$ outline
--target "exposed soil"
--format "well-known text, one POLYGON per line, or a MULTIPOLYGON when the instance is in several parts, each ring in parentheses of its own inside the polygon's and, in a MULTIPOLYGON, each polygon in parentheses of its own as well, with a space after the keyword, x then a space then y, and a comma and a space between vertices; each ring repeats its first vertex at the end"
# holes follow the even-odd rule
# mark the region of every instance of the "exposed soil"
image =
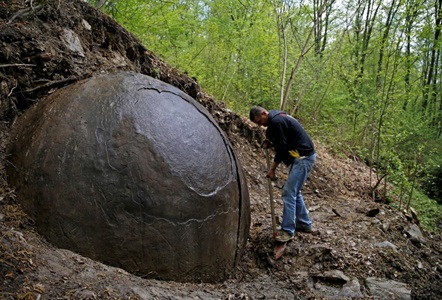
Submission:
MULTIPOLYGON (((81 1, 39 1, 9 0, 0 2, 0 115, 2 120, 0 134, 1 155, 0 212, 0 299, 324 299, 337 298, 396 299, 401 297, 398 293, 378 295, 368 287, 368 279, 374 277, 387 282, 393 281, 404 283, 414 299, 441 299, 442 253, 442 235, 421 230, 422 235, 413 233, 413 225, 418 225, 418 218, 403 213, 381 201, 375 201, 369 196, 370 169, 351 155, 334 155, 316 139, 318 159, 304 190, 304 195, 319 235, 299 233, 287 246, 284 256, 278 260, 274 260, 269 197, 265 175, 266 166, 265 155, 259 145, 264 133, 246 119, 232 112, 202 91, 195 80, 168 65, 142 46, 132 35, 109 18, 81 1), (228 280, 219 284, 170 282, 144 279, 51 245, 35 231, 32 220, 22 211, 14 196, 14 187, 8 185, 5 170, 7 155, 4 150, 8 140, 9 129, 15 119, 31 105, 61 87, 93 75, 118 70, 129 70, 152 76, 180 88, 205 106, 226 132, 238 156, 246 175, 250 194, 252 223, 245 253, 240 264, 228 280)), ((280 167, 277 175, 281 179, 274 184, 276 213, 281 216, 280 189, 288 170, 280 167)))

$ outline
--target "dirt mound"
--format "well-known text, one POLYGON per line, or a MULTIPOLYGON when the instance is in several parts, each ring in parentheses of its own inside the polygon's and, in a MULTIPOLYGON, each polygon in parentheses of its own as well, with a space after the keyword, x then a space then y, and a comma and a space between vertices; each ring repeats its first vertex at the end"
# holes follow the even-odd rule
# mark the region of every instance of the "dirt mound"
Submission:
MULTIPOLYGON (((306 200, 319 235, 298 234, 293 242, 289 243, 283 258, 275 261, 272 254, 272 233, 265 167, 265 156, 258 144, 262 136, 262 131, 214 100, 200 89, 196 80, 167 65, 144 47, 132 35, 110 19, 82 1, 34 1, 33 8, 27 1, 11 0, 0 2, 0 114, 2 118, 0 141, 3 150, 8 140, 8 128, 19 113, 57 89, 95 74, 125 70, 146 74, 178 87, 204 105, 226 132, 240 160, 247 178, 251 200, 252 224, 246 252, 239 267, 228 281, 218 284, 187 284, 144 279, 96 262, 71 252, 53 247, 33 230, 33 220, 24 214, 14 198, 13 188, 7 185, 4 168, 8 156, 1 150, 0 219, 0 298, 11 299, 196 299, 294 299, 367 298, 442 299, 439 283, 442 275, 442 240, 440 235, 432 234, 419 228, 417 222, 385 204, 373 202, 369 195, 369 169, 363 164, 350 158, 334 156, 316 140, 318 160, 304 190, 306 200)), ((275 183, 276 212, 279 216, 282 210, 279 188, 287 174, 287 169, 281 169, 277 175, 282 179, 275 183)))

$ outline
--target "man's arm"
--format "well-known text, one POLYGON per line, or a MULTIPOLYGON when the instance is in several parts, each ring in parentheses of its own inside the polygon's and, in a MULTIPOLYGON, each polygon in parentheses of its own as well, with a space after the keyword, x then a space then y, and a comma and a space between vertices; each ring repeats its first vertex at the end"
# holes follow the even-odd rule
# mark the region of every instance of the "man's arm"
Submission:
POLYGON ((266 177, 270 178, 271 180, 275 180, 276 176, 276 169, 279 164, 280 163, 278 163, 274 161, 273 161, 271 166, 267 173, 266 177))
POLYGON ((271 131, 272 141, 276 152, 274 160, 275 161, 279 164, 283 159, 284 155, 285 156, 289 149, 287 138, 285 135, 285 131, 284 129, 285 125, 284 123, 284 119, 280 117, 274 118, 274 122, 271 127, 271 131))

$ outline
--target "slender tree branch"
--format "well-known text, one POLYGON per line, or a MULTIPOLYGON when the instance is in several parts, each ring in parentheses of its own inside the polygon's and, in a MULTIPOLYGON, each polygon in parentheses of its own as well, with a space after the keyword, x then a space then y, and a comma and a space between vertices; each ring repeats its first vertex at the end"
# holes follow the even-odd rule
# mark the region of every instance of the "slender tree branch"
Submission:
POLYGON ((11 67, 34 67, 37 65, 33 64, 0 64, 0 68, 11 67))

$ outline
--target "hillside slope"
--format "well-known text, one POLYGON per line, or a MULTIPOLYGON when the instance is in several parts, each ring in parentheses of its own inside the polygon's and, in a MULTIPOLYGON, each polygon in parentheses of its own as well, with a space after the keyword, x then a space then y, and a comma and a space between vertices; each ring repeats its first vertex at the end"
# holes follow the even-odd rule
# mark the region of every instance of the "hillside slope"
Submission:
MULTIPOLYGON (((442 236, 421 230, 417 222, 385 204, 373 202, 369 195, 369 168, 362 163, 343 155, 335 156, 316 140, 318 159, 304 190, 306 200, 319 235, 297 234, 295 240, 289 243, 283 258, 275 261, 272 254, 272 239, 269 197, 265 175, 265 155, 259 145, 263 132, 246 119, 232 112, 201 90, 196 81, 166 64, 145 48, 128 32, 109 18, 81 1, 50 1, 30 7, 30 3, 20 0, 9 0, 0 2, 0 113, 2 120, 0 134, 1 150, 0 221, 0 299, 332 299, 353 298, 384 299, 441 299, 442 253, 442 236), (21 112, 56 89, 96 74, 120 70, 133 71, 152 76, 178 87, 204 105, 226 132, 239 158, 246 175, 251 199, 252 221, 247 248, 241 263, 228 281, 218 284, 165 282, 140 278, 119 269, 107 266, 63 249, 57 249, 44 240, 34 229, 32 220, 24 214, 14 197, 13 187, 8 185, 4 172, 7 156, 4 150, 8 139, 9 127, 21 112)), ((280 188, 288 169, 282 168, 277 175, 281 179, 274 184, 276 214, 281 215, 280 188)))

